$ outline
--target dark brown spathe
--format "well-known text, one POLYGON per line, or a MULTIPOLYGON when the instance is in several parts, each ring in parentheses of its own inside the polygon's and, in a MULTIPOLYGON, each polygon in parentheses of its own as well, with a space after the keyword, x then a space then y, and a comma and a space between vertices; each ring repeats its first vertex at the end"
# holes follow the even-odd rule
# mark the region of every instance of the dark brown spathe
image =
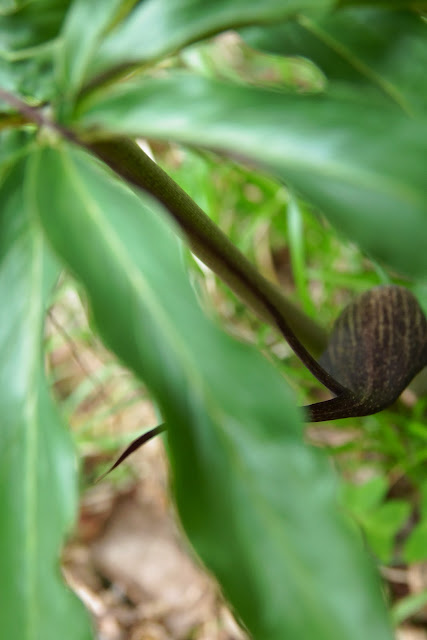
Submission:
POLYGON ((388 285, 374 288, 358 296, 340 315, 335 323, 326 351, 320 359, 320 364, 349 391, 329 401, 307 407, 311 420, 316 421, 341 417, 361 416, 375 413, 391 405, 399 396, 413 378, 427 363, 427 323, 426 318, 415 296, 403 286, 388 285))

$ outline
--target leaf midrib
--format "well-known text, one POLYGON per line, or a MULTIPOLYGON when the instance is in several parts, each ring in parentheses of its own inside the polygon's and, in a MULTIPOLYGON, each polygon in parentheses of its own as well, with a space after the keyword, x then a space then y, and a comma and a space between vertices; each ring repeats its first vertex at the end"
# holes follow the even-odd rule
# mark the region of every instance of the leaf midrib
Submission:
POLYGON ((330 34, 318 24, 308 17, 304 15, 300 15, 298 21, 301 26, 338 55, 377 87, 395 103, 409 116, 414 116, 412 108, 402 93, 397 87, 387 80, 381 77, 373 68, 368 65, 360 58, 354 55, 350 48, 345 45, 330 34))

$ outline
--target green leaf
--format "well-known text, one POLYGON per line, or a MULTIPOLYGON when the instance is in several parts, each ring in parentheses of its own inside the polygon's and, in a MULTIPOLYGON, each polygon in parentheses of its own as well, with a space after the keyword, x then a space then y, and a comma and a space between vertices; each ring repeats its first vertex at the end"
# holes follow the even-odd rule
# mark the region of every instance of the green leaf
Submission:
POLYGON ((57 77, 60 89, 69 97, 73 95, 79 89, 92 58, 106 29, 110 25, 122 3, 122 0, 97 0, 90 2, 86 0, 74 0, 67 15, 61 35, 61 46, 57 59, 57 77))
MULTIPOLYGON (((0 86, 5 89, 13 93, 30 97, 31 101, 36 101, 41 102, 50 100, 57 94, 53 80, 53 68, 52 51, 48 50, 43 50, 27 59, 11 61, 0 59, 0 86)), ((8 104, 7 109, 11 110, 8 104)))
POLYGON ((365 6, 377 6, 384 7, 390 10, 411 9, 414 11, 421 11, 427 7, 427 0, 338 0, 337 4, 339 7, 356 6, 360 5, 365 6))
POLYGON ((385 503, 367 515, 362 523, 370 546, 373 551, 382 563, 388 563, 392 561, 395 544, 395 539, 398 532, 408 519, 411 509, 410 504, 401 500, 393 500, 385 503))
POLYGON ((81 120, 81 126, 99 128, 110 133, 123 133, 177 141, 237 153, 269 168, 322 210, 331 222, 376 258, 410 275, 427 275, 427 253, 424 248, 427 229, 427 178, 425 160, 427 149, 427 122, 409 119, 383 101, 355 93, 302 96, 228 84, 184 74, 177 74, 165 79, 146 79, 136 84, 123 85, 86 103, 81 120))
POLYGON ((0 592, 2 633, 5 638, 18 638, 24 640, 57 640, 66 628, 67 640, 88 640, 91 636, 88 619, 81 604, 62 582, 59 565, 61 545, 74 520, 77 496, 75 460, 70 437, 59 420, 46 386, 42 345, 44 318, 48 295, 58 271, 47 253, 39 227, 34 225, 23 187, 25 179, 25 162, 21 161, 11 169, 0 189, 0 295, 3 302, 0 329, 0 407, 2 419, 0 431, 0 592))
POLYGON ((27 154, 31 145, 34 141, 34 134, 27 131, 16 129, 12 129, 8 130, 0 131, 0 178, 2 178, 5 172, 21 157, 27 154))
POLYGON ((21 7, 25 1, 26 0, 3 0, 0 9, 0 16, 2 15, 6 15, 10 13, 12 13, 21 7))
POLYGON ((296 14, 300 11, 314 9, 318 11, 332 6, 332 0, 265 0, 261 2, 254 0, 240 0, 213 2, 208 3, 202 0, 146 0, 137 6, 102 45, 93 70, 99 72, 114 66, 150 61, 175 52, 187 45, 196 42, 225 30, 251 24, 274 22, 296 14))
POLYGON ((377 476, 362 484, 345 483, 343 494, 343 502, 352 513, 357 522, 361 525, 366 536, 371 549, 384 564, 392 561, 396 535, 409 516, 411 510, 409 503, 401 500, 389 500, 383 503, 388 487, 388 482, 385 476, 377 476))
POLYGON ((13 13, 0 17, 0 57, 7 57, 7 59, 22 59, 24 52, 26 56, 33 55, 35 49, 56 38, 60 29, 68 6, 71 0, 33 0, 22 5, 20 9, 13 13))
POLYGON ((23 94, 39 101, 49 100, 55 95, 56 89, 53 82, 53 57, 57 41, 57 37, 68 5, 71 0, 34 0, 24 4, 20 9, 10 15, 0 16, 0 86, 10 91, 23 94))
POLYGON ((411 594, 399 600, 393 607, 392 613, 393 621, 396 626, 400 624, 415 614, 427 605, 427 590, 423 590, 423 591, 411 594))
POLYGON ((419 488, 420 492, 420 502, 419 506, 420 512, 420 520, 416 525, 405 542, 404 551, 404 558, 408 563, 415 562, 422 562, 426 560, 427 556, 427 482, 423 482, 419 488))
POLYGON ((330 79, 377 87, 382 93, 408 113, 420 111, 425 112, 427 105, 427 83, 425 71, 427 64, 427 26, 421 17, 407 11, 391 11, 384 9, 362 7, 340 10, 317 19, 313 17, 300 15, 295 21, 290 21, 271 26, 259 26, 243 30, 242 35, 252 45, 271 52, 306 57, 315 62, 330 79))
POLYGON ((403 556, 406 562, 410 563, 419 562, 424 562, 427 558, 427 515, 417 524, 406 541, 405 543, 403 556))
POLYGON ((320 640, 342 637, 348 640, 391 639, 382 598, 370 565, 352 528, 337 507, 335 477, 322 452, 304 444, 300 415, 279 372, 253 348, 229 338, 201 313, 183 268, 177 241, 158 206, 144 195, 137 196, 81 151, 45 148, 33 160, 32 189, 43 228, 56 251, 86 287, 95 321, 106 344, 150 386, 167 422, 174 489, 181 519, 194 547, 209 569, 218 577, 226 595, 256 640, 315 637, 320 640))
POLYGON ((343 500, 345 505, 358 517, 379 506, 386 494, 388 489, 388 482, 386 477, 378 475, 361 484, 356 484, 347 482, 343 486, 343 500))

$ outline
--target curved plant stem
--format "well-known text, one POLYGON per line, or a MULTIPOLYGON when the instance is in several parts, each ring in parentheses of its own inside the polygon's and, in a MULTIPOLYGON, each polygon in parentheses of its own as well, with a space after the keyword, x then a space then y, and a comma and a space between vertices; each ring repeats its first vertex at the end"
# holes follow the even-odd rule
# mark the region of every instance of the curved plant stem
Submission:
POLYGON ((227 237, 183 190, 131 140, 122 138, 113 140, 93 142, 87 146, 117 173, 135 186, 146 191, 162 203, 170 213, 186 238, 193 253, 209 267, 246 303, 264 320, 276 327, 278 315, 286 322, 301 342, 315 354, 319 354, 326 348, 327 334, 322 328, 283 296, 276 286, 264 278, 227 237))
POLYGON ((286 300, 273 285, 263 277, 187 194, 154 162, 140 148, 134 141, 124 138, 116 138, 111 140, 93 142, 87 145, 93 152, 117 173, 135 186, 145 190, 161 202, 168 210, 186 237, 192 250, 202 261, 219 275, 236 293, 265 319, 277 326, 296 354, 317 379, 336 395, 347 390, 322 367, 305 347, 304 343, 319 347, 320 339, 324 337, 309 318, 286 300))

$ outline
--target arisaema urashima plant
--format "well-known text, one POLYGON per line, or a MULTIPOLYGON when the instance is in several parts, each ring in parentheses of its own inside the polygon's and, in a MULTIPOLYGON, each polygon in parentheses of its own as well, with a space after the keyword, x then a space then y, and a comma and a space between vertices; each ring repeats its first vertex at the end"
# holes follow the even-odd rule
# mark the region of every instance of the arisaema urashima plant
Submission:
POLYGON ((43 328, 50 292, 62 269, 66 268, 82 283, 100 339, 148 386, 165 422, 173 492, 182 525, 199 558, 215 576, 241 624, 258 640, 391 639, 392 632, 373 560, 353 522, 337 503, 338 482, 324 452, 304 442, 304 422, 370 414, 389 406, 426 362, 426 319, 409 286, 427 277, 427 48, 426 1, 359 2, 323 0, 226 0, 217 3, 198 0, 5 0, 0 5, 0 255, 1 324, 0 603, 2 632, 7 638, 80 640, 93 637, 84 609, 59 578, 59 552, 76 510, 76 472, 72 444, 51 398, 44 373, 43 328), (408 287, 390 285, 362 293, 339 317, 328 344, 324 331, 262 276, 202 210, 135 142, 140 137, 208 150, 275 176, 386 269, 405 278, 408 287), (332 399, 300 409, 280 372, 257 350, 230 337, 202 312, 189 282, 179 246, 182 241, 264 320, 280 332, 315 377, 331 392, 332 399), (276 60, 307 59, 318 80, 308 87, 255 85, 237 74, 224 77, 186 62, 200 42, 232 29, 249 47, 278 56, 276 60))

